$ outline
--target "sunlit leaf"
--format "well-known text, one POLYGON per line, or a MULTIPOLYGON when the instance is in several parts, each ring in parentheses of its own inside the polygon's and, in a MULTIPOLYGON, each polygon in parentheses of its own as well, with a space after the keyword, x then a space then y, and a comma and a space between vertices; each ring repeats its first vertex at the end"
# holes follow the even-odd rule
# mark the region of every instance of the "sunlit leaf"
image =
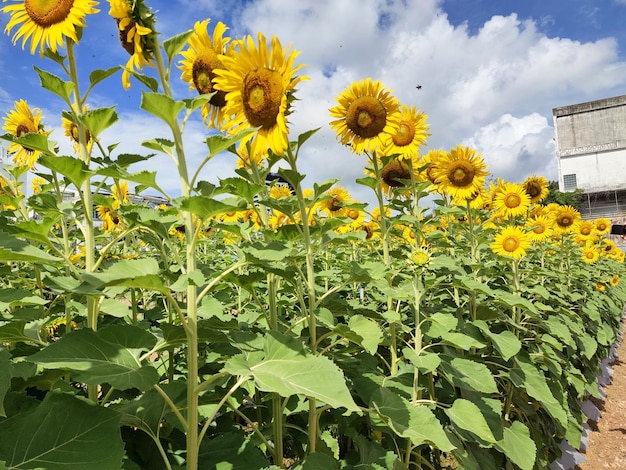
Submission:
POLYGON ((171 62, 176 55, 182 50, 190 36, 193 34, 193 30, 189 30, 178 34, 163 41, 163 46, 166 52, 169 61, 171 62))
POLYGON ((469 431, 488 443, 495 443, 496 440, 486 420, 478 406, 470 401, 462 398, 458 398, 453 402, 453 406, 444 411, 455 425, 464 430, 469 431))
POLYGON ((494 377, 487 367, 482 363, 467 359, 458 357, 452 358, 448 356, 442 356, 442 362, 440 367, 452 381, 456 386, 465 389, 472 390, 484 393, 497 393, 498 389, 494 377))
POLYGON ((184 103, 173 100, 172 98, 164 94, 156 93, 151 93, 143 91, 140 107, 144 110, 159 118, 168 124, 172 128, 176 127, 177 117, 180 112, 184 107, 184 103))
POLYGON ((35 66, 33 67, 39 76, 41 85, 44 88, 61 97, 66 104, 71 102, 70 98, 74 87, 71 82, 64 81, 59 77, 41 69, 35 66))
POLYGON ((39 163, 51 170, 62 175, 70 181, 76 188, 80 188, 83 182, 92 175, 94 174, 83 161, 77 158, 69 156, 41 156, 39 159, 39 163))
POLYGON ((88 110, 83 114, 82 119, 91 136, 92 140, 96 138, 100 135, 102 131, 108 128, 118 120, 118 116, 115 110, 115 106, 107 108, 97 108, 88 110))
POLYGON ((530 431, 523 422, 515 421, 509 426, 504 428, 504 435, 503 439, 497 442, 496 447, 500 449, 510 460, 522 470, 533 470, 535 462, 537 449, 534 441, 530 436, 530 431))
POLYGON ((4 407, 4 400, 6 393, 10 390, 11 386, 12 370, 11 358, 11 354, 0 345, 0 417, 5 417, 6 415, 4 407))
POLYGON ((0 232, 0 261, 4 262, 19 261, 23 261, 37 263, 51 263, 61 261, 61 259, 53 256, 46 252, 36 247, 5 232, 0 232))
POLYGON ((94 70, 90 73, 89 77, 90 83, 90 87, 92 88, 100 82, 113 75, 118 71, 122 69, 121 65, 104 70, 100 69, 94 70))

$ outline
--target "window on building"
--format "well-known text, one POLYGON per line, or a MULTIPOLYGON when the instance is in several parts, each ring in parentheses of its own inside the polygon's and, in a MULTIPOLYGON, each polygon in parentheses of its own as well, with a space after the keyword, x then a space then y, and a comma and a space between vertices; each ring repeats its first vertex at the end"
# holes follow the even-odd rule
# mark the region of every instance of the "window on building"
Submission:
POLYGON ((563 175, 564 191, 569 191, 577 189, 577 185, 576 174, 566 174, 568 175, 563 175))

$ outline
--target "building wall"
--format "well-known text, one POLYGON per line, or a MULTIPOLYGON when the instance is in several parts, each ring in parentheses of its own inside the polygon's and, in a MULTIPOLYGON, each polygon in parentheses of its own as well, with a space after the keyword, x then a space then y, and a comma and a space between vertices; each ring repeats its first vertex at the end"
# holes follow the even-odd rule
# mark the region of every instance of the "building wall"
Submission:
POLYGON ((622 189, 626 188, 626 95, 573 105, 553 109, 553 113, 557 151, 560 190, 565 191, 574 189, 571 185, 572 175, 576 175, 576 186, 587 192, 593 192, 622 189))

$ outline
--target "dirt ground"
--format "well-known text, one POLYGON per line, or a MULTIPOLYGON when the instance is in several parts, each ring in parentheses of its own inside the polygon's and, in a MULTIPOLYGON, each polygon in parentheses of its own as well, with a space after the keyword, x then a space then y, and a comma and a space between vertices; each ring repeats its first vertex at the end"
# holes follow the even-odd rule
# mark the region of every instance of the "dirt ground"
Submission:
POLYGON ((587 452, 585 456, 588 460, 578 466, 576 470, 583 470, 626 469, 626 340, 618 346, 616 362, 612 366, 614 370, 611 383, 605 388, 606 400, 601 408, 602 413, 597 426, 597 430, 590 433, 587 452))

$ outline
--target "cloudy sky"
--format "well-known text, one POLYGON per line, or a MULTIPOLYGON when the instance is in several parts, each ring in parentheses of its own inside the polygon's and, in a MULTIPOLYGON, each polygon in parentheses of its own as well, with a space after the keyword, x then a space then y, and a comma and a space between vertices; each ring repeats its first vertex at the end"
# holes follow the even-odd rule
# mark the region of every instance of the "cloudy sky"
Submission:
MULTIPOLYGON (((308 65, 300 73, 311 78, 299 85, 298 100, 291 122, 292 137, 312 128, 322 128, 306 145, 298 165, 308 185, 330 178, 340 178, 356 199, 370 201, 369 190, 353 183, 363 175, 364 157, 354 155, 337 143, 334 132, 329 129, 329 108, 335 105, 335 97, 353 82, 369 77, 382 82, 403 104, 416 105, 428 115, 431 135, 424 150, 439 148, 447 150, 459 144, 471 146, 483 155, 493 176, 517 182, 534 173, 555 181, 557 177, 552 108, 626 94, 626 31, 622 26, 626 13, 625 0, 233 0, 147 0, 157 15, 157 28, 165 38, 192 28, 195 21, 211 18, 211 25, 220 20, 228 24, 231 38, 263 32, 268 38, 275 34, 285 46, 301 51, 298 62, 308 65)), ((61 75, 58 66, 13 46, 7 33, 0 37, 0 114, 6 115, 16 99, 25 98, 31 106, 42 108, 47 129, 60 127, 61 100, 41 90, 33 65, 61 75)), ((120 141, 117 152, 146 153, 139 142, 156 137, 170 137, 165 126, 138 109, 141 85, 135 81, 129 91, 122 90, 120 73, 95 90, 90 99, 90 108, 117 104, 120 121, 102 136, 105 146, 120 141)), ((84 78, 91 69, 104 69, 127 62, 127 54, 118 44, 115 22, 108 15, 108 2, 100 2, 100 14, 89 16, 77 56, 84 78)), ((207 129, 197 120, 186 128, 186 151, 192 167, 204 156, 207 129)), ((173 165, 165 156, 151 160, 150 169, 158 171, 158 183, 175 196, 179 186, 173 165)), ((231 155, 224 155, 209 163, 202 178, 212 181, 233 174, 235 163, 231 155)), ((179 70, 173 72, 174 91, 180 99, 195 95, 179 78, 179 70)), ((72 147, 58 130, 52 136, 68 154, 72 147)), ((0 13, 0 27, 3 31, 9 16, 0 13)))

